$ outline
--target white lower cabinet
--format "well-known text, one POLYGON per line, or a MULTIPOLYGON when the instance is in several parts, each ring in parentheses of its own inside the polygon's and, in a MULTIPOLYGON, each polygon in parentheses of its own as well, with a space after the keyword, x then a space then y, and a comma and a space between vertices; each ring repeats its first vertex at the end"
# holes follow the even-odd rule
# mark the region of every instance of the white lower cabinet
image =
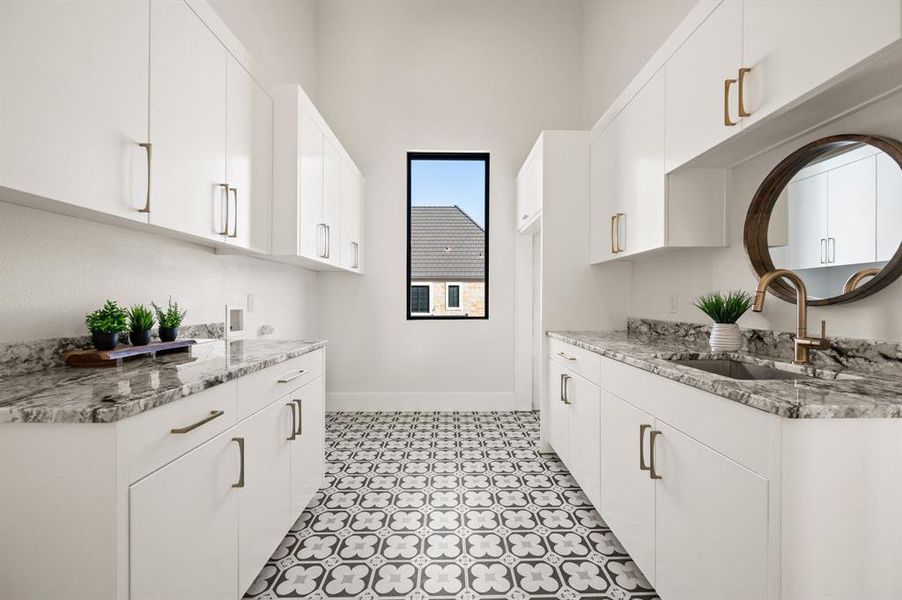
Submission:
POLYGON ((762 477, 659 420, 655 425, 656 437, 652 453, 659 479, 655 480, 655 588, 663 599, 703 600, 707 599, 756 600, 767 598, 768 544, 768 481, 762 477))
POLYGON ((547 372, 548 396, 549 442, 555 452, 565 465, 569 465, 570 426, 569 412, 565 403, 564 386, 567 369, 549 359, 547 372))
POLYGON ((241 596, 250 586, 285 534, 290 522, 291 488, 289 476, 291 469, 291 448, 293 404, 287 398, 270 405, 241 423, 234 428, 234 437, 244 442, 243 470, 243 487, 239 489, 238 540, 238 591, 241 596))
POLYGON ((238 589, 239 497, 242 490, 232 487, 239 479, 241 460, 238 444, 232 440, 232 432, 226 432, 136 483, 129 489, 129 532, 130 598, 135 599, 214 599, 236 598, 238 589))
POLYGON ((308 504, 323 481, 325 464, 322 450, 325 442, 324 378, 318 378, 298 390, 289 397, 298 411, 295 438, 291 444, 291 524, 308 504))
POLYGON ((605 391, 601 391, 600 406, 603 417, 601 421, 600 454, 601 500, 597 506, 604 519, 651 584, 655 585, 655 482, 649 477, 648 464, 648 444, 649 434, 654 425, 653 417, 605 391))

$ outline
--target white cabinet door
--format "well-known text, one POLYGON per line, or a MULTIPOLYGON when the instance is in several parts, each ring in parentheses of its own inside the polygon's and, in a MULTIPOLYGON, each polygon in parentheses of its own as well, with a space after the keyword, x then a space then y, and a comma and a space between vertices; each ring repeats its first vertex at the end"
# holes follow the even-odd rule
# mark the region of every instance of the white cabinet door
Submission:
POLYGON ((820 267, 827 262, 827 173, 820 173, 816 175, 792 182, 787 186, 789 243, 788 248, 788 268, 799 269, 820 267))
POLYGON ((665 96, 665 74, 662 68, 641 90, 616 119, 620 121, 619 130, 625 134, 618 137, 618 151, 621 172, 618 177, 621 212, 620 256, 624 256, 666 246, 666 180, 664 168, 665 96))
POLYGON ((653 447, 655 469, 662 478, 656 481, 656 554, 655 587, 662 598, 702 600, 708 599, 757 600, 767 597, 768 481, 662 422, 658 422, 655 427, 660 433, 653 447))
POLYGON ((601 392, 599 388, 581 377, 573 375, 566 382, 566 392, 565 396, 570 403, 569 448, 571 472, 594 507, 599 507, 600 487, 600 468, 599 470, 601 423, 599 396, 601 392))
POLYGON ((327 137, 324 141, 323 184, 323 222, 325 226, 325 247, 326 251, 325 262, 334 265, 340 264, 340 238, 341 174, 342 157, 339 151, 327 137))
POLYGON ((828 217, 828 259, 831 264, 842 265, 875 262, 876 253, 876 157, 872 156, 834 169, 827 173, 828 217))
POLYGON ((323 190, 324 138, 323 134, 312 117, 301 109, 299 128, 300 193, 299 204, 299 251, 300 255, 309 258, 320 259, 325 256, 324 244, 325 240, 323 217, 323 190))
POLYGON ((902 170, 897 163, 886 154, 880 153, 877 158, 877 261, 889 261, 897 251, 902 243, 902 170))
POLYGON ((668 172, 732 136, 740 129, 738 123, 736 85, 731 88, 729 102, 729 118, 738 125, 725 126, 724 80, 736 78, 741 62, 741 4, 739 0, 724 0, 666 63, 666 125, 665 146, 666 168, 668 172))
POLYGON ((297 519, 323 482, 324 472, 325 415, 324 408, 324 377, 319 377, 293 393, 290 397, 300 409, 296 437, 291 446, 291 507, 290 518, 292 522, 297 519))
POLYGON ((227 51, 206 26, 183 1, 164 0, 151 2, 150 105, 150 139, 153 144, 152 187, 150 222, 169 229, 221 241, 225 230, 226 136, 227 51))
POLYGON ((614 218, 620 210, 620 181, 622 158, 619 152, 619 139, 621 135, 621 122, 616 118, 590 142, 590 222, 591 226, 590 249, 590 259, 593 264, 607 261, 617 256, 616 247, 617 236, 614 218))
POLYGON ((640 469, 640 460, 643 456, 647 467, 649 457, 648 450, 649 433, 655 421, 651 416, 603 390, 600 397, 601 408, 600 463, 601 491, 600 514, 650 582, 655 583, 655 494, 654 483, 647 470, 640 469))
POLYGON ((570 413, 569 408, 565 403, 564 376, 569 376, 566 369, 558 365, 553 361, 547 360, 547 380, 549 409, 548 413, 549 423, 549 442, 555 452, 568 468, 570 464, 569 456, 570 426, 570 413))
POLYGON ((518 231, 524 231, 542 211, 543 186, 544 146, 541 136, 531 151, 518 174, 517 183, 517 209, 515 225, 518 231))
POLYGON ((227 431, 131 486, 129 492, 129 551, 130 597, 137 600, 154 599, 226 599, 239 597, 238 582, 238 497, 244 490, 231 487, 238 481, 240 469, 240 453, 231 433, 227 431))
POLYGON ((341 180, 340 193, 341 199, 340 226, 340 235, 341 239, 340 250, 341 266, 348 269, 360 270, 361 266, 363 205, 362 186, 362 178, 353 164, 343 161, 341 167, 341 180))
POLYGON ((229 232, 228 240, 240 246, 266 252, 271 250, 273 106, 271 98, 234 57, 228 54, 227 69, 228 90, 227 99, 227 178, 230 188, 229 232))
POLYGON ((247 590, 283 538, 290 520, 291 470, 291 443, 293 403, 288 398, 275 402, 239 424, 233 430, 236 436, 244 439, 245 449, 244 468, 245 486, 239 490, 239 541, 238 590, 241 595, 247 590))
POLYGON ((95 2, 30 0, 21 1, 4 0, 0 5, 0 185, 105 213, 147 222, 147 213, 137 212, 145 203, 147 177, 145 153, 137 144, 148 141, 147 115, 149 31, 148 2, 108 0, 95 2))
POLYGON ((900 35, 900 2, 884 0, 818 0, 747 0, 742 3, 742 31, 743 65, 752 69, 747 75, 744 93, 746 107, 752 115, 743 119, 742 127, 747 127, 797 99, 898 39, 900 35))

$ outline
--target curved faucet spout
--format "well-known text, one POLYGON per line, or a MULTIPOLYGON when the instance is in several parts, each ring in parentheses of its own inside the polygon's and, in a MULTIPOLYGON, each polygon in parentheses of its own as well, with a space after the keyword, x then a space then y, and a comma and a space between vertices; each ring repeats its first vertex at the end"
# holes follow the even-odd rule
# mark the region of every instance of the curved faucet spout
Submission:
POLYGON ((777 269, 766 273, 761 277, 757 286, 752 310, 759 313, 763 310, 767 289, 775 280, 782 278, 791 282, 797 291, 797 332, 795 342, 795 355, 794 362, 798 364, 807 364, 809 360, 809 348, 825 349, 829 347, 829 343, 825 337, 825 324, 822 320, 821 338, 807 338, 807 289, 802 279, 793 271, 786 269, 777 269))
POLYGON ((853 274, 844 284, 843 293, 849 293, 855 289, 861 281, 869 277, 873 277, 880 273, 881 268, 865 268, 853 274))

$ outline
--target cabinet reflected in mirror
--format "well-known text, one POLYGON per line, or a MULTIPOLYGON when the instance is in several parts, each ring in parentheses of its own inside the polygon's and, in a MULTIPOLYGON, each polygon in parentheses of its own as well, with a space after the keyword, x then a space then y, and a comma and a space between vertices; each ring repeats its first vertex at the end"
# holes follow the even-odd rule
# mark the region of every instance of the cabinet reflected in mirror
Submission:
MULTIPOLYGON (((750 258, 759 276, 775 268, 785 268, 797 272, 804 281, 812 304, 833 304, 865 296, 885 286, 899 275, 902 234, 902 146, 894 140, 858 135, 844 135, 816 141, 792 153, 770 173, 757 192, 746 221, 745 239, 750 258)), ((773 291, 777 295, 792 302, 792 293, 784 283, 773 291)))

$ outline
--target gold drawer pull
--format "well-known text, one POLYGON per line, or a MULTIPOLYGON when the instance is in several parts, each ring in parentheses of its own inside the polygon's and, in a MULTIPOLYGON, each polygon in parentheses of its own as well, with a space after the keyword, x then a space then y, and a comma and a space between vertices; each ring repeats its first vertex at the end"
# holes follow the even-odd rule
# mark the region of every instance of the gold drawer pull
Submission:
POLYGON ((171 434, 183 434, 188 433, 201 426, 223 415, 225 411, 215 410, 210 412, 209 416, 193 424, 184 427, 171 429, 171 434))
POLYGON ((746 74, 751 71, 751 68, 743 67, 739 69, 738 76, 738 115, 741 117, 747 117, 752 115, 745 107, 744 100, 744 83, 746 74))
POLYGON ((644 437, 645 431, 651 428, 651 425, 645 424, 639 424, 639 451, 640 463, 639 467, 641 471, 649 471, 650 467, 645 463, 644 448, 644 437))
POLYGON ((303 429, 302 406, 302 399, 296 399, 293 401, 297 404, 298 414, 297 428, 296 435, 303 435, 302 427, 303 429))
POLYGON ((617 227, 617 214, 611 216, 611 253, 616 254, 618 250, 615 241, 615 230, 617 227))
POLYGON ((569 361, 576 361, 577 359, 576 357, 572 357, 562 352, 558 352, 557 355, 569 361))
POLYGON ((729 112, 729 91, 732 84, 737 83, 737 79, 726 79, 724 82, 724 114, 723 114, 725 126, 736 126, 737 122, 731 120, 729 112))
POLYGON ((650 454, 649 475, 651 479, 658 480, 663 478, 656 472, 655 457, 655 443, 656 439, 662 432, 653 429, 650 433, 650 454))
POLYGON ((292 381, 303 375, 307 370, 301 369, 293 373, 282 377, 277 380, 278 383, 287 383, 292 381))
POLYGON ((289 402, 285 405, 290 409, 292 418, 291 435, 285 440, 292 441, 296 439, 296 420, 294 406, 294 402, 289 402))
POLYGON ((238 444, 240 456, 240 466, 239 479, 237 483, 231 485, 232 488, 241 488, 245 487, 245 438, 241 437, 235 437, 231 439, 238 444))
POLYGON ((229 211, 229 187, 228 183, 221 183, 217 185, 223 189, 225 195, 224 216, 224 223, 222 231, 216 231, 220 235, 228 235, 229 211))

